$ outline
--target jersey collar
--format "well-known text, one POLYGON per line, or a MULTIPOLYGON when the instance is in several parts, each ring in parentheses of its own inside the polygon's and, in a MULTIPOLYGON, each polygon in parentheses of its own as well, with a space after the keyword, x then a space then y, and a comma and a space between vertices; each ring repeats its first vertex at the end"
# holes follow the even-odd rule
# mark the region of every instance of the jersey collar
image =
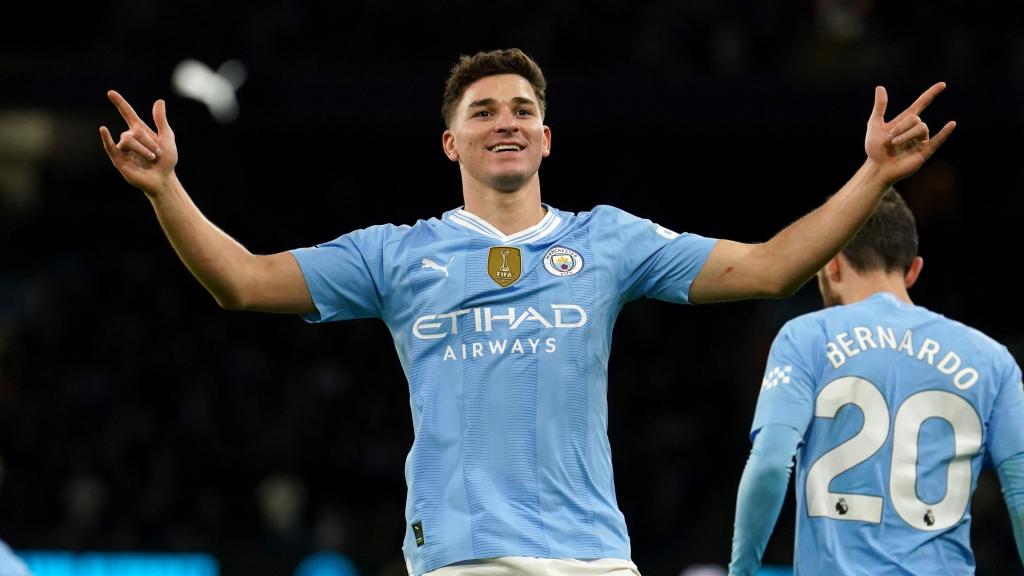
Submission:
POLYGON ((460 208, 452 210, 445 214, 445 219, 451 223, 465 228, 491 239, 497 240, 504 244, 528 244, 537 242, 549 235, 561 224, 561 218, 554 209, 544 204, 546 214, 537 224, 519 232, 509 235, 505 235, 492 225, 483 219, 460 208))

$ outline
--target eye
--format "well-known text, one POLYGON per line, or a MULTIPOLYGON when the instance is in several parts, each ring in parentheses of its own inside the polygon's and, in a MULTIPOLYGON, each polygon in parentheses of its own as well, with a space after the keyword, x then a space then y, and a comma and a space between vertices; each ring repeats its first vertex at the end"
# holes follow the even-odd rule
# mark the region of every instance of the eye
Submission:
POLYGON ((525 109, 520 109, 516 111, 516 115, 519 116, 530 116, 532 115, 532 111, 525 109))
POLYGON ((488 117, 490 116, 490 112, 486 110, 481 110, 474 113, 472 117, 488 117))

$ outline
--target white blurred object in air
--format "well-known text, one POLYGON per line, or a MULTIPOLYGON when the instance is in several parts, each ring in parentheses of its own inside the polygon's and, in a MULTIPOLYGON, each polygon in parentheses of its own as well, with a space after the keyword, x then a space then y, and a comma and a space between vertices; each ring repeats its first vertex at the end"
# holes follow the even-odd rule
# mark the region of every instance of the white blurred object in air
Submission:
POLYGON ((239 109, 236 91, 244 83, 246 76, 245 66, 238 60, 227 60, 215 71, 202 62, 188 58, 177 65, 172 76, 172 84, 176 92, 180 95, 200 101, 206 105, 214 119, 221 123, 230 123, 238 117, 239 109))

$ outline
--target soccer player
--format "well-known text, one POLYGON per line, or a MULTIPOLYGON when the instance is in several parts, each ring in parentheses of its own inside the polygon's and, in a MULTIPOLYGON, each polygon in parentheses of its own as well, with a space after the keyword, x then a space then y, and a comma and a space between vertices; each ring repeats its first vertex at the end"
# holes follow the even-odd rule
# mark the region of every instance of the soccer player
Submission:
POLYGON ((107 94, 129 126, 116 144, 105 126, 99 129, 107 154, 126 180, 146 193, 168 238, 187 267, 224 308, 299 313, 310 323, 376 316, 388 324, 409 385, 415 439, 407 460, 407 524, 403 550, 412 574, 635 574, 624 519, 616 504, 607 427, 607 364, 614 320, 624 303, 643 296, 683 303, 786 296, 794 292, 846 243, 875 207, 885 188, 916 171, 953 131, 952 121, 932 137, 919 115, 945 87, 941 82, 926 91, 905 111, 886 122, 886 91, 878 86, 865 142, 866 160, 849 182, 828 202, 761 245, 679 234, 606 205, 581 213, 564 212, 541 202, 539 166, 551 150, 551 129, 544 124, 546 80, 537 64, 517 48, 464 56, 453 68, 443 93, 443 151, 461 170, 463 206, 411 225, 382 225, 352 232, 316 247, 256 256, 204 219, 173 172, 179 155, 162 100, 153 104, 154 132, 117 92, 107 94))
POLYGON ((911 303, 908 291, 922 270, 914 217, 896 190, 887 191, 874 214, 841 253, 830 260, 817 275, 826 309, 793 319, 780 330, 771 349, 752 428, 753 448, 739 485, 730 575, 756 575, 764 548, 778 516, 796 454, 797 527, 794 574, 895 575, 973 575, 975 562, 970 544, 970 499, 986 455, 998 471, 1022 563, 1024 558, 1024 402, 1020 369, 1007 349, 980 332, 911 303))

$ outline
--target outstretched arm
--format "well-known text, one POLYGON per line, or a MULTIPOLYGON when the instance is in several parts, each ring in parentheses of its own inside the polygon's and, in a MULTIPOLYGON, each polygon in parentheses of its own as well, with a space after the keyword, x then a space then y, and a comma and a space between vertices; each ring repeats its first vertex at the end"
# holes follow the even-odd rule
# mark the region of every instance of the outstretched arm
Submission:
POLYGON ((888 102, 885 88, 876 86, 874 106, 868 122, 865 143, 866 161, 848 182, 823 205, 787 227, 763 244, 747 244, 723 240, 718 242, 691 288, 690 301, 701 303, 761 297, 784 297, 792 294, 811 277, 853 237, 874 210, 883 193, 896 182, 916 172, 947 138, 956 126, 951 120, 933 138, 919 115, 946 86, 940 82, 928 89, 908 108, 888 122, 883 119, 888 102))
POLYGON ((765 548, 776 522, 785 498, 785 494, 793 464, 793 459, 802 436, 797 430, 787 425, 771 424, 763 427, 757 434, 738 489, 731 560, 729 567, 729 576, 754 576, 758 573, 765 548))
POLYGON ((145 192, 170 243, 185 265, 224 308, 260 310, 274 312, 307 313, 316 311, 300 269, 292 254, 255 255, 207 220, 190 198, 174 172, 178 157, 174 135, 168 122, 164 100, 158 100, 153 107, 155 131, 142 121, 126 100, 114 90, 106 93, 128 126, 116 144, 105 125, 99 129, 103 146, 115 167, 129 183, 145 192))

